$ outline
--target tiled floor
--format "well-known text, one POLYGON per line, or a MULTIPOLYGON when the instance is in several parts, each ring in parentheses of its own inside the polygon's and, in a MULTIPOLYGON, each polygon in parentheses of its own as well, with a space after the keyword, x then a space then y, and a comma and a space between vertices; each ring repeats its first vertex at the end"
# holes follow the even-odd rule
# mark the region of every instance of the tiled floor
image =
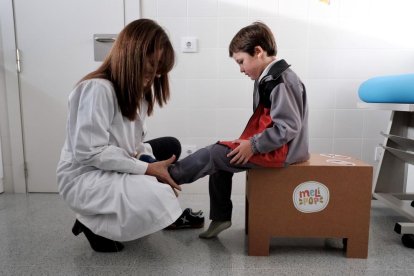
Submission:
MULTIPOLYGON (((124 251, 114 254, 100 254, 92 251, 83 235, 76 237, 72 235, 70 230, 75 217, 57 194, 32 194, 26 195, 0 194, 0 275, 198 275, 357 275, 414 275, 414 250, 402 247, 399 235, 393 232, 395 222, 405 220, 379 202, 373 201, 372 210, 368 259, 347 259, 336 241, 328 241, 320 239, 272 239, 269 257, 248 257, 246 251, 246 237, 244 233, 244 196, 234 196, 234 207, 233 226, 214 240, 202 240, 198 238, 199 230, 162 231, 135 241, 125 243, 124 251)), ((208 217, 208 195, 200 195, 180 194, 180 200, 183 207, 191 207, 195 209, 203 209, 208 217)))

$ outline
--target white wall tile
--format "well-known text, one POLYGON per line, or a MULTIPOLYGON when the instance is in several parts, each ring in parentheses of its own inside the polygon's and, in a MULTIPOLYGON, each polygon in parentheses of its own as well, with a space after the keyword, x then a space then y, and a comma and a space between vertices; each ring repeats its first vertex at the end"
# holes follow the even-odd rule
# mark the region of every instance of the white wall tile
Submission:
POLYGON ((338 18, 338 28, 337 47, 342 49, 346 49, 383 48, 387 48, 392 47, 392 43, 383 37, 382 38, 375 35, 378 25, 374 22, 366 19, 366 17, 360 18, 347 17, 343 18, 338 18))
POLYGON ((311 138, 309 142, 309 152, 314 153, 333 153, 333 139, 331 138, 311 138))
POLYGON ((336 85, 334 81, 329 79, 311 79, 306 82, 308 103, 310 109, 334 109, 335 105, 335 91, 336 85))
POLYGON ((329 1, 329 4, 326 3, 326 1, 309 1, 309 13, 310 17, 329 18, 337 18, 339 14, 339 5, 340 1, 329 1))
POLYGON ((193 108, 191 107, 188 112, 188 126, 187 135, 191 137, 217 137, 217 126, 218 122, 217 115, 219 112, 215 109, 207 108, 203 109, 199 108, 193 108))
POLYGON ((308 16, 309 8, 309 0, 279 0, 279 14, 281 17, 298 18, 296 17, 303 18, 304 18, 308 16))
POLYGON ((172 43, 174 48, 177 52, 181 52, 180 46, 181 44, 181 37, 189 35, 188 34, 187 21, 187 17, 159 17, 158 20, 159 24, 165 29, 172 43))
POLYGON ((347 51, 342 51, 338 58, 337 75, 346 78, 354 78, 367 79, 376 76, 401 74, 409 72, 412 72, 412 61, 414 58, 414 51, 410 50, 349 50, 347 51))
POLYGON ((387 133, 388 128, 390 121, 390 111, 382 110, 366 110, 368 111, 364 111, 364 122, 363 137, 366 138, 371 139, 375 139, 379 137, 383 137, 380 134, 381 131, 385 133, 387 133))
POLYGON ((228 48, 219 48, 218 51, 219 60, 218 67, 218 71, 219 69, 218 75, 220 79, 245 79, 246 77, 245 75, 241 73, 239 67, 235 61, 234 60, 234 59, 229 57, 228 48))
POLYGON ((218 77, 218 65, 219 59, 218 50, 213 48, 207 48, 201 49, 199 53, 184 53, 181 57, 182 67, 183 65, 186 75, 186 77, 192 79, 214 79, 218 77))
POLYGON ((337 60, 336 62, 337 56, 337 51, 333 50, 310 50, 308 58, 308 66, 307 73, 309 78, 321 79, 336 78, 336 67, 339 66, 337 60))
POLYGON ((364 139, 362 145, 362 160, 372 165, 378 165, 378 162, 380 161, 375 161, 375 148, 381 144, 383 144, 383 139, 378 135, 379 136, 375 139, 364 139))
POLYGON ((334 120, 335 110, 317 110, 311 109, 309 112, 309 135, 311 139, 318 138, 333 138, 333 134, 334 120))
MULTIPOLYGON (((345 35, 341 36, 343 44, 354 48, 358 48, 358 46, 365 48, 391 49, 395 49, 395 47, 408 48, 412 49, 413 47, 414 38, 406 34, 411 32, 411 27, 414 23, 414 18, 397 17, 390 20, 384 20, 384 18, 379 18, 371 17, 370 20, 363 18, 339 18, 339 27, 345 31, 345 35), (353 42, 355 45, 351 46, 353 42)), ((390 14, 386 17, 390 18, 390 14)))
POLYGON ((371 7, 370 13, 370 17, 385 18, 391 14, 393 10, 399 9, 398 8, 398 4, 405 1, 394 1, 392 2, 384 0, 377 0, 372 2, 371 7))
POLYGON ((197 0, 188 0, 188 16, 193 17, 214 17, 218 15, 218 0, 201 0, 203 1, 197 0))
POLYGON ((412 61, 414 58, 414 51, 410 50, 403 50, 353 50, 341 51, 341 53, 337 59, 338 66, 337 67, 337 75, 343 78, 352 78, 367 79, 376 76, 402 74, 412 72, 412 61))
POLYGON ((356 158, 361 159, 362 151, 362 140, 360 139, 348 139, 336 138, 334 139, 333 148, 333 152, 336 154, 344 155, 349 156, 356 158))
POLYGON ((359 110, 337 110, 335 111, 334 134, 334 138, 362 138, 363 128, 363 111, 359 110))
POLYGON ((248 3, 248 11, 249 17, 253 18, 262 17, 276 16, 278 13, 278 0, 249 0, 248 3))
POLYGON ((196 150, 203 148, 216 143, 219 139, 218 137, 194 137, 188 136, 190 137, 182 137, 180 141, 182 145, 194 145, 196 146, 196 150))
MULTIPOLYGON (((207 194, 209 193, 208 176, 206 176, 194 182, 189 184, 185 184, 181 186, 182 188, 182 193, 185 194, 207 194)), ((185 208, 184 205, 183 208, 185 208)))
POLYGON ((215 106, 218 108, 233 108, 252 109, 253 89, 253 83, 250 79, 244 78, 246 79, 226 79, 220 80, 217 89, 217 100, 215 106))
POLYGON ((157 0, 157 6, 158 16, 161 17, 183 17, 187 16, 187 0, 173 0, 175 1, 167 0, 157 0))
POLYGON ((376 3, 371 0, 346 0, 340 2, 339 12, 339 16, 342 17, 348 17, 359 18, 363 17, 365 18, 372 10, 373 5, 376 3))
POLYGON ((411 49, 403 49, 383 50, 373 51, 370 57, 370 61, 377 69, 375 74, 380 75, 392 75, 412 73, 414 65, 413 61, 414 59, 414 42, 411 46, 411 49), (378 62, 374 64, 374 60, 378 62), (380 59, 377 57, 381 57, 380 59))
POLYGON ((278 48, 289 49, 308 49, 308 32, 309 28, 307 18, 299 18, 281 17, 274 23, 269 25, 273 27, 272 31, 273 31, 276 41, 278 48))
POLYGON ((219 88, 217 79, 188 79, 187 84, 186 90, 187 91, 188 107, 197 109, 200 108, 210 109, 214 109, 218 100, 219 88))
POLYGON ((292 49, 294 50, 286 49, 279 49, 278 52, 277 57, 280 59, 285 59, 287 63, 291 65, 291 69, 297 74, 302 81, 304 81, 308 76, 308 70, 306 60, 307 62, 307 50, 301 49, 292 49))
POLYGON ((144 18, 156 18, 157 16, 157 1, 151 0, 141 0, 141 16, 144 18))
POLYGON ((230 43, 232 39, 240 29, 252 23, 246 18, 234 18, 222 17, 224 18, 219 18, 218 26, 219 40, 219 47, 228 49, 230 43))
POLYGON ((207 48, 216 48, 218 45, 218 18, 200 17, 192 17, 188 19, 188 36, 194 36, 198 38, 198 46, 200 49, 207 48))
POLYGON ((174 109, 180 109, 187 108, 190 102, 189 99, 187 89, 187 81, 184 79, 170 79, 170 99, 168 103, 167 104, 168 107, 174 109))
POLYGON ((337 18, 311 18, 309 25, 309 49, 335 49, 338 45, 338 38, 342 33, 338 31, 338 22, 337 18))
POLYGON ((366 79, 373 75, 374 71, 373 64, 369 62, 369 58, 371 50, 361 50, 346 50, 338 51, 336 66, 336 76, 347 79, 351 78, 352 79, 366 79))
POLYGON ((186 78, 187 72, 184 61, 183 62, 183 57, 189 54, 184 53, 181 53, 176 47, 175 50, 175 64, 172 70, 169 75, 171 79, 182 78, 186 78))
POLYGON ((178 138, 185 137, 189 135, 189 114, 188 110, 184 109, 177 109, 171 108, 167 105, 166 107, 160 109, 160 108, 155 109, 154 114, 148 118, 147 125, 147 135, 146 139, 148 140, 159 137, 166 136, 173 136, 178 138))
POLYGON ((341 79, 339 80, 335 80, 335 86, 336 84, 335 91, 336 95, 335 100, 335 107, 339 109, 353 109, 357 108, 357 103, 361 101, 358 95, 358 91, 359 87, 362 82, 361 80, 346 79, 342 80, 341 79))
POLYGON ((252 114, 251 109, 217 109, 218 118, 217 127, 219 134, 220 140, 233 140, 239 138, 243 131, 246 125, 248 120, 252 114))
POLYGON ((246 0, 219 0, 219 6, 218 4, 219 12, 219 16, 226 17, 247 17, 248 13, 248 1, 246 0))
POLYGON ((246 180, 246 173, 244 172, 239 172, 241 173, 236 173, 233 175, 232 184, 232 194, 238 194, 245 195, 245 190, 246 184, 245 186, 246 180))

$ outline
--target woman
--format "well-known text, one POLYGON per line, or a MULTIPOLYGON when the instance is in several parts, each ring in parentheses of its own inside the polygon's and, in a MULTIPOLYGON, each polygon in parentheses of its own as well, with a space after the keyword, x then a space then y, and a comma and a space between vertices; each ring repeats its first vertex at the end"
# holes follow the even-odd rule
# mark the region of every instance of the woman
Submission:
POLYGON ((76 219, 72 232, 77 235, 83 232, 94 250, 101 252, 116 252, 123 249, 122 241, 133 240, 165 228, 175 222, 182 212, 176 197, 176 190, 182 190, 170 177, 167 168, 181 152, 180 144, 174 137, 161 138, 143 143, 146 131, 145 120, 153 111, 155 103, 162 107, 170 96, 168 74, 174 64, 174 52, 169 39, 165 32, 156 22, 146 19, 140 19, 131 23, 122 30, 110 52, 101 66, 84 77, 69 95, 69 112, 67 124, 67 134, 57 171, 57 176, 59 191, 72 210, 76 212, 76 219))

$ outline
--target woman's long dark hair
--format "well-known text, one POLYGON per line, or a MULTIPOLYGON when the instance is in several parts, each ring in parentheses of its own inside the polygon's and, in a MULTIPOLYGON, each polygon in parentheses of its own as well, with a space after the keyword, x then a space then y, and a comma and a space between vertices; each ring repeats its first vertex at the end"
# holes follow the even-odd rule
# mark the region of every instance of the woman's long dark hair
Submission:
POLYGON ((131 121, 135 120, 141 101, 145 99, 148 103, 148 115, 152 114, 155 102, 161 107, 166 103, 170 96, 168 73, 173 68, 175 57, 173 47, 165 31, 155 21, 148 19, 140 19, 132 22, 123 29, 118 36, 110 52, 100 67, 96 70, 83 77, 80 82, 86 80, 94 78, 101 78, 106 79, 112 82, 115 89, 118 104, 124 117, 126 117, 131 121), (151 77, 148 85, 144 86, 145 79, 151 77))

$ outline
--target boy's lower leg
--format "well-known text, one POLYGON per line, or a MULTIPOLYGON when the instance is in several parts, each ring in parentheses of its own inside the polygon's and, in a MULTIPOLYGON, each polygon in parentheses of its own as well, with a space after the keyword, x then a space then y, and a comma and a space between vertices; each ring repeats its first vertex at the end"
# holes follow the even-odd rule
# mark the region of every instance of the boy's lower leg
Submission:
POLYGON ((231 226, 231 218, 233 205, 231 199, 232 181, 233 173, 225 171, 218 171, 210 176, 209 181, 210 207, 210 218, 212 221, 208 229, 200 234, 199 237, 207 239, 216 237, 220 233, 231 226))
POLYGON ((231 199, 232 177, 234 172, 240 172, 258 166, 251 163, 240 165, 235 165, 230 163, 231 158, 226 155, 232 151, 228 147, 218 144, 214 144, 202 149, 184 159, 177 162, 169 167, 169 173, 177 184, 191 183, 204 176, 210 175, 209 187, 210 199, 210 218, 212 222, 209 228, 204 232, 200 234, 200 238, 211 238, 215 237, 222 231, 230 227, 231 223, 232 204, 231 199))

